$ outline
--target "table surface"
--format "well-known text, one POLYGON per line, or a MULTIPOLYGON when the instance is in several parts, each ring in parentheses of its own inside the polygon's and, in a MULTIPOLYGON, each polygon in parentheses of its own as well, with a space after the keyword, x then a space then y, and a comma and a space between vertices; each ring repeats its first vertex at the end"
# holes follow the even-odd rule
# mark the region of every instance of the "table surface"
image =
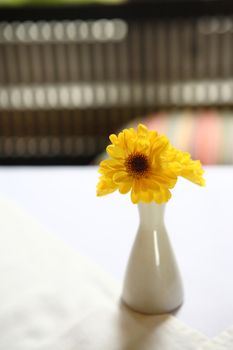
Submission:
MULTIPOLYGON (((233 173, 233 167, 206 167, 206 174, 207 186, 203 188, 193 184, 181 178, 174 189, 172 198, 166 207, 165 221, 181 272, 183 279, 185 291, 185 300, 183 306, 177 311, 176 316, 185 323, 211 337, 216 335, 233 325, 233 225, 232 221, 233 173)), ((138 222, 137 206, 131 203, 128 195, 123 196, 118 193, 114 193, 108 196, 98 198, 95 194, 95 188, 98 177, 97 168, 92 167, 0 167, 0 196, 12 199, 20 206, 24 208, 46 228, 82 254, 87 256, 122 283, 124 271, 137 228, 138 222)))

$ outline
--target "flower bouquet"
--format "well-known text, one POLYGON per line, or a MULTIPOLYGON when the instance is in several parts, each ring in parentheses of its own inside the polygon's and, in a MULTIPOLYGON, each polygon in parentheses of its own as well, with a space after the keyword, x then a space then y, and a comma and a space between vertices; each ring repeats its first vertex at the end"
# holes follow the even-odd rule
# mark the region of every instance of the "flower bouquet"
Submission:
POLYGON ((102 196, 118 190, 122 194, 130 193, 132 202, 139 205, 140 222, 136 238, 130 256, 124 282, 122 298, 125 303, 135 310, 144 313, 161 313, 168 312, 178 307, 183 302, 183 289, 180 274, 164 223, 164 205, 171 197, 171 190, 176 184, 178 177, 181 176, 201 186, 206 185, 203 176, 204 171, 199 160, 192 160, 189 153, 180 151, 173 147, 166 136, 160 135, 155 131, 148 130, 146 126, 139 124, 136 130, 132 128, 125 129, 117 135, 110 135, 111 144, 106 148, 109 158, 101 162, 99 167, 100 177, 97 186, 97 195, 102 196))

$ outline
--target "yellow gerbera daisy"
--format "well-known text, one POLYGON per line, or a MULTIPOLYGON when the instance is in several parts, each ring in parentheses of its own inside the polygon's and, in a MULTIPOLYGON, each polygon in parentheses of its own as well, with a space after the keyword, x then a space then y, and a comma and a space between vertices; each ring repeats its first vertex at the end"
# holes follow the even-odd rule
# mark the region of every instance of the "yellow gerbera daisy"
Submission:
POLYGON ((199 161, 193 161, 188 153, 177 150, 171 145, 167 137, 159 134, 157 132, 148 130, 144 125, 139 124, 136 131, 132 128, 124 130, 117 135, 113 134, 109 136, 112 144, 108 146, 106 150, 110 158, 100 163, 99 171, 101 175, 97 187, 97 195, 100 196, 108 194, 118 189, 120 193, 125 194, 131 190, 131 199, 133 203, 144 202, 148 203, 154 201, 158 203, 166 202, 170 199, 171 195, 170 189, 174 187, 178 176, 182 176, 195 183, 203 186, 205 182, 202 176, 204 172, 199 161))

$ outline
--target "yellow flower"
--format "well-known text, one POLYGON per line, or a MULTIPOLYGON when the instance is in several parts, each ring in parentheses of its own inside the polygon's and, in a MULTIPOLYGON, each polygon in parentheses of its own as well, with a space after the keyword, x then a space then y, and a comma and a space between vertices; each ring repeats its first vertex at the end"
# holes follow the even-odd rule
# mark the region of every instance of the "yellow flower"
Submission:
POLYGON ((125 194, 131 191, 131 199, 133 203, 144 202, 148 203, 154 201, 158 203, 166 202, 171 198, 171 194, 170 190, 175 186, 178 176, 182 176, 195 183, 204 186, 204 180, 202 176, 204 172, 199 161, 193 161, 190 157, 189 153, 181 152, 173 147, 166 136, 160 135, 157 132, 148 130, 144 125, 139 124, 136 131, 132 128, 124 130, 117 135, 113 134, 109 136, 112 144, 108 146, 106 150, 110 158, 100 163, 99 171, 101 175, 97 187, 97 195, 100 196, 108 194, 118 189, 120 193, 125 194))
POLYGON ((204 171, 199 160, 192 160, 189 153, 180 151, 171 146, 170 150, 169 150, 171 158, 170 159, 171 163, 177 163, 178 167, 177 168, 177 175, 185 178, 201 186, 205 186, 205 179, 202 177, 204 173, 204 171))

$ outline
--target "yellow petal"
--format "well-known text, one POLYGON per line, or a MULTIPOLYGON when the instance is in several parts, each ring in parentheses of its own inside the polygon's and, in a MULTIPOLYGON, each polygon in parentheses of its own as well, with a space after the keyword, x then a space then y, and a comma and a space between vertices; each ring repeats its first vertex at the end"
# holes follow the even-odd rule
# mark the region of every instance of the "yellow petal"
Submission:
POLYGON ((127 172, 121 171, 120 172, 116 172, 113 177, 113 179, 114 183, 118 184, 124 182, 128 182, 130 181, 130 177, 127 172))
POLYGON ((145 203, 150 203, 153 199, 153 192, 148 190, 149 191, 141 191, 139 195, 141 201, 145 203))
POLYGON ((142 153, 146 155, 150 154, 149 153, 150 148, 150 144, 148 140, 142 139, 140 139, 140 141, 139 139, 135 148, 135 151, 138 153, 142 153))
POLYGON ((130 182, 127 182, 119 184, 119 191, 121 194, 125 194, 129 192, 132 186, 132 183, 130 182))
POLYGON ((148 134, 148 130, 146 126, 142 124, 139 124, 137 128, 138 133, 141 137, 141 135, 145 135, 148 134))
POLYGON ((137 193, 135 193, 135 192, 132 188, 131 193, 131 201, 135 204, 137 204, 139 202, 139 198, 137 193))
POLYGON ((117 189, 117 187, 112 181, 105 178, 100 178, 99 182, 98 183, 96 188, 96 192, 97 196, 101 196, 109 194, 113 192, 117 189))
POLYGON ((111 134, 109 137, 110 141, 114 144, 118 144, 118 138, 115 134, 111 134))
POLYGON ((138 179, 134 179, 133 184, 132 182, 132 187, 135 193, 139 193, 143 188, 142 189, 143 183, 144 182, 138 179))
POLYGON ((119 147, 114 145, 109 145, 106 150, 109 156, 116 159, 121 159, 125 157, 125 153, 122 148, 119 147))
POLYGON ((110 159, 105 160, 101 161, 100 166, 101 169, 114 169, 118 170, 124 166, 124 162, 123 162, 120 160, 110 159))

